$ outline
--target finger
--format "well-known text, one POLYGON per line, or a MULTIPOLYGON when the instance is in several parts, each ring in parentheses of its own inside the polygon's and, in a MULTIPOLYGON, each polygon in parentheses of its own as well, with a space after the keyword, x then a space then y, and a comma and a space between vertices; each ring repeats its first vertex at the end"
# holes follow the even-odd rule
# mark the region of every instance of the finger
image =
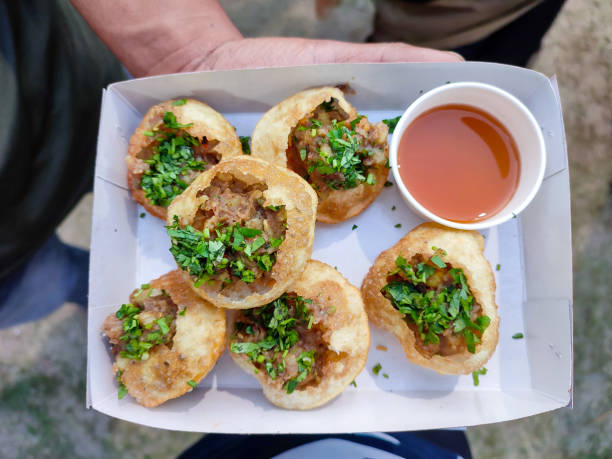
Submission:
POLYGON ((357 44, 323 40, 317 40, 315 59, 318 63, 330 63, 335 62, 356 63, 377 62, 375 63, 388 62, 460 62, 464 60, 459 54, 453 52, 436 50, 428 48, 419 47, 403 43, 385 43, 357 44))

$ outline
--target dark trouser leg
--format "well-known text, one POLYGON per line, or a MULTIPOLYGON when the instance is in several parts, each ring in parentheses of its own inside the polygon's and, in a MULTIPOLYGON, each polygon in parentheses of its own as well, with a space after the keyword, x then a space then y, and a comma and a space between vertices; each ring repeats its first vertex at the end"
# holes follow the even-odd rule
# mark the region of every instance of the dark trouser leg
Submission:
POLYGON ((57 236, 53 235, 35 254, 29 261, 7 277, 0 280, 0 329, 39 319, 54 311, 66 302, 74 302, 85 307, 87 303, 89 252, 63 243, 57 236))
POLYGON ((495 62, 525 67, 530 57, 539 50, 542 38, 549 28, 566 0, 545 0, 517 19, 491 35, 475 43, 458 48, 454 50, 463 56, 467 60, 476 61, 495 62))
MULTIPOLYGON (((438 431, 408 432, 397 432, 385 434, 377 437, 376 434, 303 435, 236 435, 210 434, 205 436, 180 455, 178 459, 194 459, 199 458, 214 459, 218 458, 251 459, 258 459, 269 458, 296 447, 309 443, 327 439, 339 439, 367 446, 402 457, 419 459, 432 458, 440 459, 461 457, 471 459, 471 455, 464 431, 436 430, 438 431)), ((348 446, 346 452, 342 457, 347 457, 351 453, 348 446)))

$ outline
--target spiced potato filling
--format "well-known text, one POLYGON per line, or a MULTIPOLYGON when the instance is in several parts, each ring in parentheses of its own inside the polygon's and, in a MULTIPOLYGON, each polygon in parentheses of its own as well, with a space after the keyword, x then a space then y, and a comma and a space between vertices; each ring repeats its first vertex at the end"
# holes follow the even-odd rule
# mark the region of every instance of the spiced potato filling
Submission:
POLYGON ((223 290, 225 294, 263 291, 273 282, 271 271, 276 262, 277 253, 285 238, 287 217, 284 205, 264 205, 265 200, 263 194, 267 187, 264 183, 247 184, 230 174, 218 174, 207 188, 198 192, 197 196, 207 198, 195 215, 192 225, 182 226, 176 215, 172 224, 166 228, 172 241, 171 252, 180 268, 187 271, 195 278, 194 283, 196 287, 207 281, 219 291, 223 290))
POLYGON ((475 345, 479 343, 484 331, 490 323, 490 318, 482 313, 482 309, 471 292, 462 269, 453 267, 442 260, 443 252, 439 251, 426 261, 422 255, 415 255, 408 261, 399 255, 395 261, 396 269, 387 274, 387 283, 380 291, 403 316, 404 320, 415 336, 416 348, 422 355, 429 358, 435 355, 448 356, 466 352, 475 353, 475 345))
POLYGON ((154 347, 162 344, 171 348, 173 339, 176 332, 176 316, 180 312, 168 293, 164 290, 150 287, 149 284, 144 284, 130 296, 130 303, 122 305, 116 313, 107 317, 103 325, 103 331, 107 336, 112 347, 112 352, 120 357, 133 360, 147 360, 151 351, 154 347))
POLYGON ((339 105, 337 100, 333 98, 329 101, 323 102, 311 113, 299 121, 289 134, 287 154, 287 166, 307 180, 317 192, 323 193, 327 190, 346 189, 354 188, 362 184, 373 185, 377 182, 372 170, 386 167, 387 157, 385 152, 388 133, 388 127, 383 123, 370 124, 366 117, 361 116, 349 121, 349 116, 339 105))
POLYGON ((257 372, 264 372, 275 384, 281 386, 289 395, 295 390, 318 384, 325 375, 326 362, 339 357, 329 349, 326 340, 327 330, 324 324, 325 317, 334 312, 333 308, 325 308, 314 299, 304 298, 293 292, 289 292, 265 306, 241 311, 236 321, 230 347, 231 353, 246 354, 257 372))
POLYGON ((135 181, 145 193, 145 197, 155 206, 167 207, 174 198, 178 195, 202 172, 209 169, 220 161, 221 155, 214 150, 219 141, 204 137, 198 138, 191 135, 185 130, 193 124, 179 124, 173 112, 167 111, 156 127, 143 133, 151 138, 151 142, 136 155, 136 166, 132 171, 135 175, 135 181))

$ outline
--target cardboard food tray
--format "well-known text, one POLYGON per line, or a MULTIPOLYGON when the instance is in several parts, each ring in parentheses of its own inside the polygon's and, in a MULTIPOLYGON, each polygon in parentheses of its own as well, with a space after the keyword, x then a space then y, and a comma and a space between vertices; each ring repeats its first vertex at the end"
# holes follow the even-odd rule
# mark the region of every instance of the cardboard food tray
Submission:
MULTIPOLYGON (((352 64, 180 74, 120 82, 109 86, 103 96, 95 180, 89 289, 87 406, 121 419, 150 426, 185 431, 239 433, 320 433, 412 430, 476 425, 519 418, 571 405, 572 395, 572 284, 569 177, 560 103, 555 81, 531 70, 495 64, 475 63, 439 64, 352 64), (149 106, 169 98, 186 97, 201 99, 225 115, 241 135, 250 135, 261 114, 286 97, 308 87, 348 83, 355 93, 347 95, 350 102, 373 122, 398 115, 423 92, 443 84, 460 81, 476 81, 496 85, 516 96, 531 110, 543 130, 548 156, 544 182, 534 201, 518 218, 485 232, 485 254, 494 269, 497 285, 496 298, 501 319, 499 344, 476 388, 470 376, 444 376, 409 363, 395 337, 371 326, 371 348, 365 369, 341 395, 319 409, 303 412, 283 410, 268 403, 255 379, 238 368, 227 353, 193 392, 152 409, 143 408, 128 396, 119 401, 110 352, 100 330, 104 318, 126 301, 134 288, 175 268, 163 222, 150 215, 138 218, 143 209, 133 201, 127 187, 125 157, 130 136, 149 106), (378 362, 383 366, 377 377, 371 370, 378 362), (523 332, 525 339, 511 339, 516 332, 523 332)), ((377 200, 362 214, 339 225, 317 224, 313 257, 337 267, 357 288, 378 254, 389 247, 423 220, 408 211, 396 186, 385 188, 377 200)))

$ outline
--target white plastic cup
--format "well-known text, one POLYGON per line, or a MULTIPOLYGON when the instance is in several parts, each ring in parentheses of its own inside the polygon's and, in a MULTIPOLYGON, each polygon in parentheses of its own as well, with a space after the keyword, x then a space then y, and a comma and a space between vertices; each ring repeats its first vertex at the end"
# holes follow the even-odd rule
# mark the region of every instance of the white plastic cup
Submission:
MULTIPOLYGON (((415 212, 425 218, 449 227, 473 230, 488 228, 498 225, 516 216, 532 201, 542 182, 546 165, 546 154, 544 140, 539 126, 534 116, 516 97, 501 89, 491 85, 474 82, 460 82, 441 86, 424 94, 411 104, 401 117, 393 134, 390 147, 390 164, 396 182, 404 200, 415 212), (405 129, 421 114, 433 108, 450 104, 458 104, 471 106, 483 110, 499 120, 513 137, 518 150, 520 161, 520 172, 518 186, 509 202, 498 212, 485 219, 472 223, 461 223, 445 219, 433 213, 418 202, 403 183, 398 166, 398 148, 405 129)), ((406 163, 401 167, 410 167, 406 163)))

